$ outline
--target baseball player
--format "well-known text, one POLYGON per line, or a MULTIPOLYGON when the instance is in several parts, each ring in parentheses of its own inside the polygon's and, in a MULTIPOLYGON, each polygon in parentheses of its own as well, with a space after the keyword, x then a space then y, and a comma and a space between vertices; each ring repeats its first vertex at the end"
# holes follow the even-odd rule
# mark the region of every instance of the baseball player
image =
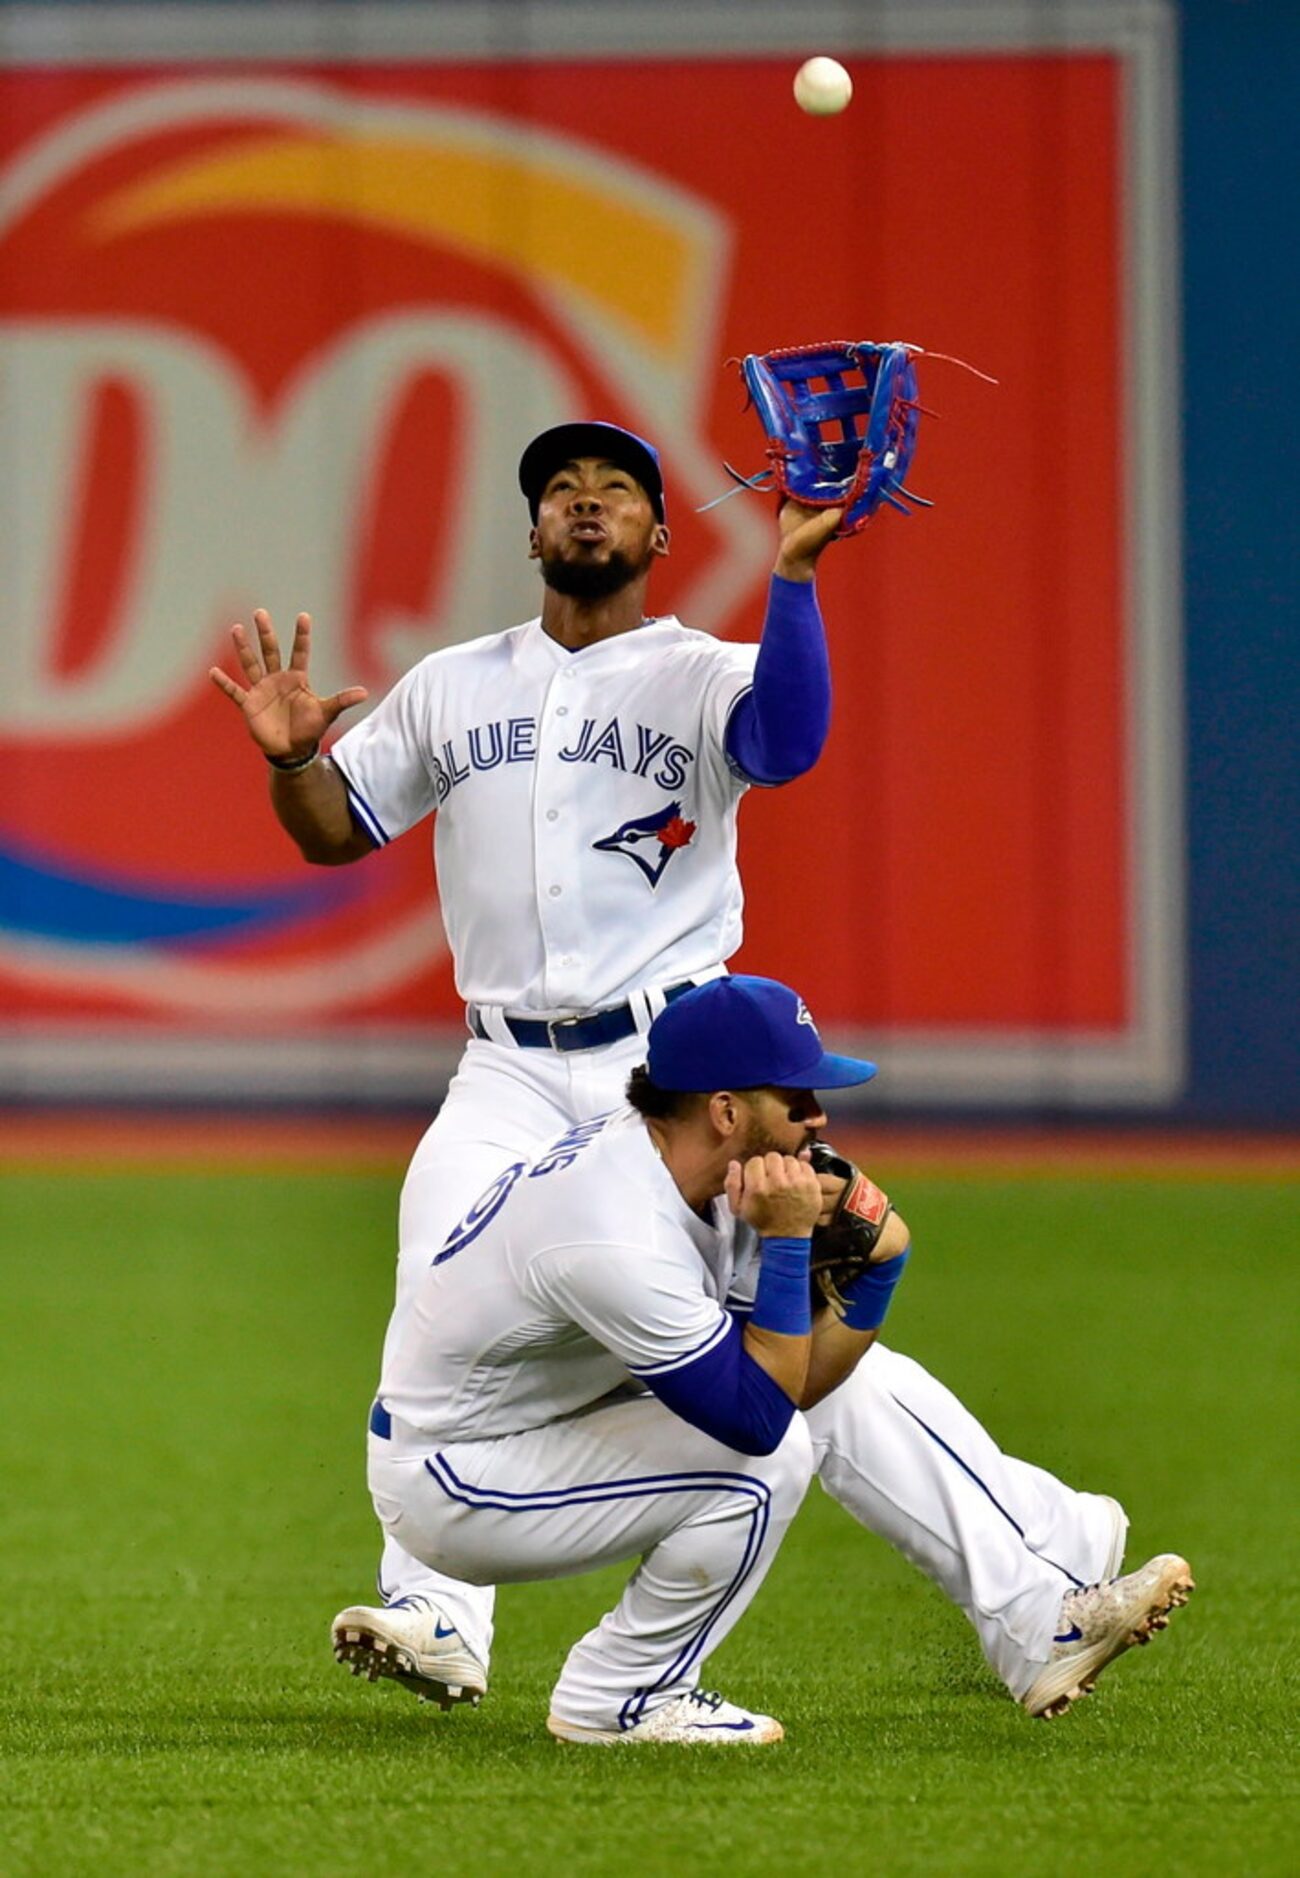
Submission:
MULTIPOLYGON (((732 644, 645 611, 649 573, 670 547, 662 475, 654 446, 620 427, 600 422, 559 425, 530 442, 518 469, 544 589, 539 618, 429 655, 325 755, 321 741, 340 715, 368 695, 357 687, 319 698, 309 686, 310 619, 300 614, 287 668, 268 615, 256 613, 256 644, 239 624, 232 634, 244 684, 213 668, 212 682, 238 706, 269 767, 272 808, 308 861, 353 863, 435 812, 434 848, 443 920, 471 1036, 442 1108, 416 1150, 401 1192, 396 1299, 389 1339, 399 1339, 415 1286, 452 1229, 503 1170, 539 1151, 557 1132, 617 1105, 655 1017, 692 988, 721 975, 740 942, 742 896, 735 855, 737 806, 750 785, 778 786, 812 767, 829 725, 829 665, 813 575, 841 513, 786 502, 778 512, 776 557, 759 644, 732 644)), ((1113 1499, 1076 1491, 1002 1452, 975 1419, 920 1366, 878 1344, 822 1424, 817 1457, 821 1482, 860 1521, 911 1557, 968 1614, 993 1669, 1033 1713, 1069 1706, 1087 1677, 1040 1701, 1057 1637, 1087 1626, 1055 1626, 1065 1597, 1119 1573, 1127 1521, 1113 1499)), ((472 1700, 485 1689, 492 1630, 492 1591, 432 1571, 388 1536, 379 1576, 386 1608, 371 1616, 375 1666, 444 1703, 452 1686, 472 1700), (449 1633, 455 1632, 456 1674, 445 1673, 449 1633)), ((815 866, 803 849, 774 859, 803 885, 815 866)))
MULTIPOLYGON (((871 1077, 873 1064, 827 1054, 797 994, 767 979, 721 977, 695 987, 650 1027, 648 1077, 631 1090, 637 1104, 579 1124, 498 1179, 417 1276, 399 1332, 389 1338, 370 1426, 369 1477, 375 1508, 389 1536, 414 1556, 470 1582, 531 1581, 640 1557, 618 1606, 571 1650, 554 1691, 548 1729, 565 1742, 763 1745, 782 1739, 781 1723, 699 1690, 700 1665, 745 1611, 801 1501, 813 1469, 811 1438, 797 1413, 846 1377, 871 1340, 824 1312, 812 1333, 808 1237, 824 1206, 806 1150, 825 1120, 811 1085, 845 1087, 871 1077), (725 1308, 734 1287, 752 1277, 752 1302, 742 1319, 725 1308)), ((368 1612, 340 1618, 344 1656, 370 1662, 368 1612)), ((902 1250, 907 1230, 896 1221, 889 1251, 902 1250)))

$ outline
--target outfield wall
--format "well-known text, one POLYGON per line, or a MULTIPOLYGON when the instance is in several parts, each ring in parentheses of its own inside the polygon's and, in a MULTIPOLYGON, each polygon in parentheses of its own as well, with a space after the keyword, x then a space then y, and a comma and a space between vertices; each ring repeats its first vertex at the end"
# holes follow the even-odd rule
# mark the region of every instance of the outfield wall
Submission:
POLYGON ((203 672, 254 604, 317 616, 321 688, 361 681, 378 696, 415 657, 537 610, 513 463, 533 432, 571 413, 614 415, 662 445, 675 541, 654 601, 720 634, 753 636, 771 556, 770 514, 749 497, 697 512, 758 449, 729 357, 824 336, 903 338, 972 361, 999 384, 922 360, 926 421, 912 481, 937 507, 836 549, 821 578, 838 682, 832 743, 813 777, 745 805, 748 942, 737 963, 797 981, 836 1041, 878 1057, 884 1107, 1293 1123, 1300 1119, 1295 1053, 1294 624, 1280 559, 1291 543, 1276 360, 1288 355, 1282 257, 1248 235, 1273 134, 1279 174, 1299 29, 1284 6, 984 3, 773 7, 536 5, 0 7, 0 487, 6 683, 0 696, 0 1095, 11 1101, 137 1098, 393 1102, 434 1098, 464 1033, 419 831, 358 868, 322 876, 303 869, 268 815, 260 765, 203 672), (840 53, 858 90, 843 119, 809 121, 789 101, 792 67, 811 48, 840 53), (817 858, 815 895, 788 861, 806 845, 817 858))

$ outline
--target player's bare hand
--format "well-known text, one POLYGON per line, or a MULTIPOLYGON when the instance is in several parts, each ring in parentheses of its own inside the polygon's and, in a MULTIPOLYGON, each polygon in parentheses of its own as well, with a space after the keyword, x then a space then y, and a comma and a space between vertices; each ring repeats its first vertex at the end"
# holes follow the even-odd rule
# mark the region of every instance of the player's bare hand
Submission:
POLYGON ((826 509, 808 507, 793 500, 782 503, 778 518, 780 544, 774 570, 781 577, 794 582, 807 582, 812 580, 818 558, 833 538, 844 512, 842 507, 826 509))
POLYGON ((733 1212, 765 1237, 807 1237, 816 1223, 823 1203, 819 1178, 805 1157, 786 1155, 773 1151, 741 1162, 732 1160, 728 1169, 725 1191, 733 1212))
POLYGON ((217 666, 210 668, 209 676, 214 685, 241 710, 253 740, 266 756, 296 760, 312 754, 331 725, 342 713, 365 700, 369 693, 362 687, 349 687, 323 699, 312 691, 309 678, 311 619, 306 613, 298 615, 288 666, 283 666, 279 644, 268 612, 261 608, 253 614, 256 644, 241 622, 232 627, 231 636, 244 681, 242 685, 217 666))

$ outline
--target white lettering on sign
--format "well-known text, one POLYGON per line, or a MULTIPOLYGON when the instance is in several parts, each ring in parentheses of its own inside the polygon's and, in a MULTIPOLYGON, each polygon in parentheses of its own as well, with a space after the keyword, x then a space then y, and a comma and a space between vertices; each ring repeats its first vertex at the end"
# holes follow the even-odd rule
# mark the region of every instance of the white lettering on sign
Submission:
POLYGON ((313 649, 313 684, 324 694, 358 678, 347 666, 344 611, 351 605, 357 551, 386 437, 410 384, 431 370, 448 376, 466 413, 449 530, 453 566, 440 588, 444 621, 399 617, 383 623, 377 637, 392 679, 441 639, 469 637, 529 617, 538 607, 536 574, 526 560, 527 513, 510 474, 523 440, 570 413, 579 392, 547 347, 520 328, 487 319, 405 314, 355 326, 341 342, 318 351, 268 415, 258 412, 241 372, 215 346, 132 321, 0 322, 0 390, 10 464, 0 480, 0 581, 5 598, 0 735, 33 738, 124 736, 160 718, 198 685, 221 625, 261 603, 278 610, 282 627, 300 608, 314 612, 328 628, 313 649), (139 416, 144 457, 136 512, 111 631, 87 663, 62 671, 53 655, 92 410, 105 383, 124 388, 139 416), (518 543, 517 575, 506 566, 510 541, 518 543))

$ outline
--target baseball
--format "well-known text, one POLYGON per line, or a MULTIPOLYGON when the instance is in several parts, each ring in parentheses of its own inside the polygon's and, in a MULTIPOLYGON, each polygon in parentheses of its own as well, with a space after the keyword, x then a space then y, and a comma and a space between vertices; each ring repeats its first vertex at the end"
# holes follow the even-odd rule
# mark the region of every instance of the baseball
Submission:
POLYGON ((848 71, 835 59, 825 56, 816 56, 805 61, 796 74, 793 85, 794 95, 799 108, 810 115, 821 116, 838 114, 846 108, 852 97, 853 85, 848 71))

